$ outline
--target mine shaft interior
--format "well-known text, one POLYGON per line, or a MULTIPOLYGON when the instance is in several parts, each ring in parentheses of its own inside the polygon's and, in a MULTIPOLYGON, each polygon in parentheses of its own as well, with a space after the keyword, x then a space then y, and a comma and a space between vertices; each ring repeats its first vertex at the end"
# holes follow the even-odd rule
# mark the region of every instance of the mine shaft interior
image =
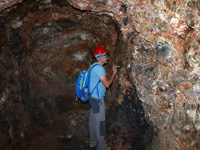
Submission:
POLYGON ((107 130, 106 139, 108 148, 115 150, 120 149, 147 149, 151 142, 153 133, 150 125, 146 122, 143 108, 137 94, 136 88, 133 83, 131 88, 124 89, 119 83, 119 79, 120 71, 124 69, 128 62, 127 45, 122 39, 122 34, 117 23, 108 15, 103 15, 97 14, 91 11, 84 11, 74 8, 66 1, 53 1, 50 3, 44 3, 47 1, 32 1, 28 0, 13 6, 9 11, 1 15, 1 57, 3 63, 2 72, 4 81, 0 89, 8 101, 2 102, 1 109, 5 110, 1 114, 1 122, 0 133, 2 138, 1 143, 2 148, 7 149, 28 149, 32 150, 39 149, 50 149, 54 150, 73 149, 89 149, 88 121, 89 111, 89 103, 83 103, 76 99, 75 92, 76 79, 81 71, 87 69, 95 60, 92 54, 94 47, 100 44, 104 45, 111 53, 109 64, 105 66, 109 76, 112 64, 120 65, 119 73, 111 87, 107 90, 106 99, 106 126, 107 130), (126 90, 126 94, 122 94, 121 90, 126 90))
POLYGON ((89 120, 90 106, 88 102, 84 103, 76 99, 75 91, 76 81, 81 71, 89 68, 96 60, 93 56, 94 48, 98 45, 104 45, 110 53, 109 62, 104 66, 108 79, 112 74, 112 69, 113 64, 120 66, 113 83, 106 91, 105 99, 106 109, 106 143, 109 150, 196 150, 200 149, 200 42, 200 0, 81 0, 0 0, 0 7, 0 119, 0 149, 7 150, 88 150, 89 146, 89 120))

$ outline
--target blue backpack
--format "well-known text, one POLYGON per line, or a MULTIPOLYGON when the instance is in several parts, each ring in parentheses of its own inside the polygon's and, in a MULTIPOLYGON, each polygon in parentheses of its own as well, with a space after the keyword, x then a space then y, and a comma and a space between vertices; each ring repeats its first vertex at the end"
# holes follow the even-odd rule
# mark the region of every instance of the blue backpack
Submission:
POLYGON ((82 102, 86 102, 88 101, 90 96, 94 91, 97 86, 97 90, 98 90, 98 85, 100 81, 97 84, 94 88, 91 93, 89 93, 90 79, 91 69, 97 65, 100 65, 97 63, 92 65, 91 65, 89 69, 86 72, 85 70, 81 72, 79 76, 78 77, 76 84, 76 95, 82 102))

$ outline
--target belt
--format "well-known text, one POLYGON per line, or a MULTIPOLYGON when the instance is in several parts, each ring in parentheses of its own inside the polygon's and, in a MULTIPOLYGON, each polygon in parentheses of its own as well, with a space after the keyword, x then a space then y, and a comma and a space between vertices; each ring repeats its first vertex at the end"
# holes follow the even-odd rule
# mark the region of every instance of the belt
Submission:
POLYGON ((94 99, 98 101, 104 100, 104 98, 98 98, 91 96, 91 99, 94 99))

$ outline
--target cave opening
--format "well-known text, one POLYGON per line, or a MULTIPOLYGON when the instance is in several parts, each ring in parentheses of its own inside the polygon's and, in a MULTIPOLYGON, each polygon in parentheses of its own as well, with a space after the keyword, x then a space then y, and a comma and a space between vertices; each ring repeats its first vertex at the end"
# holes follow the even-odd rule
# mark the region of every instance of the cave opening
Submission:
POLYGON ((34 1, 26 0, 3 11, 0 16, 1 22, 0 36, 1 54, 1 96, 1 123, 0 132, 2 140, 0 144, 3 149, 50 149, 54 150, 71 149, 88 149, 88 129, 89 107, 88 103, 84 104, 76 100, 75 93, 75 83, 79 73, 83 70, 88 68, 95 60, 92 55, 92 51, 96 45, 103 44, 111 53, 110 63, 105 67, 109 77, 111 67, 113 63, 120 65, 118 75, 110 89, 108 89, 105 99, 106 103, 107 137, 107 143, 108 147, 114 150, 119 149, 146 149, 150 148, 152 137, 152 130, 146 121, 142 105, 137 95, 137 91, 129 74, 131 71, 126 68, 129 58, 127 51, 128 45, 122 39, 122 34, 116 22, 108 15, 97 14, 91 11, 85 11, 74 8, 65 0, 58 1, 52 0, 34 1), (124 69, 127 74, 122 74, 130 85, 126 88, 119 83, 120 79, 120 74, 124 73, 124 69))

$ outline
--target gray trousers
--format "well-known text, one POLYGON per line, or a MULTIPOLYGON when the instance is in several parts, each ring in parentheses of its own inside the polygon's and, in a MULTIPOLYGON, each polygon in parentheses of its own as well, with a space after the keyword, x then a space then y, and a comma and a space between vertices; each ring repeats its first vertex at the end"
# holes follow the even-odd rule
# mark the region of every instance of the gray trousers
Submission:
POLYGON ((89 100, 90 104, 90 110, 89 125, 90 141, 98 141, 98 150, 107 150, 105 138, 106 127, 105 114, 105 106, 104 99, 97 99, 93 97, 92 96, 89 100))

